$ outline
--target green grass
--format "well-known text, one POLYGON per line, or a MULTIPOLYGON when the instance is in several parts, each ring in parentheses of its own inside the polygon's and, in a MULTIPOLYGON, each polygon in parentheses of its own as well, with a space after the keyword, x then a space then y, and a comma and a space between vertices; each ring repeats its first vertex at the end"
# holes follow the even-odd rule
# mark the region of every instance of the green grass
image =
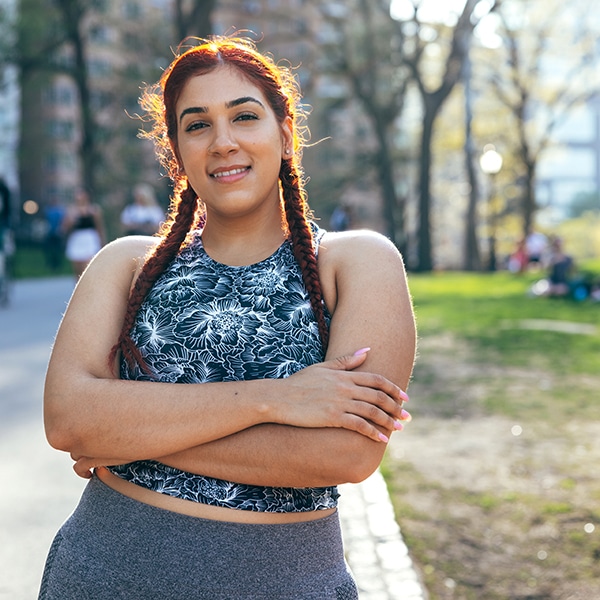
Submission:
POLYGON ((488 361, 492 356, 506 366, 534 364, 552 370, 568 369, 576 373, 597 373, 600 369, 600 304, 588 301, 577 303, 568 299, 530 297, 527 292, 537 277, 529 274, 521 277, 505 272, 487 274, 451 272, 426 275, 410 274, 409 282, 414 302, 420 337, 447 332, 475 346, 477 356, 483 361, 488 361), (525 328, 522 323, 529 320, 545 320, 597 326, 596 335, 573 334, 525 328))
MULTIPOLYGON (((447 272, 427 274, 408 274, 420 336, 420 349, 410 390, 415 405, 411 407, 418 435, 397 442, 402 450, 397 459, 390 451, 382 466, 403 535, 433 600, 451 597, 469 600, 503 600, 507 598, 535 598, 596 597, 600 584, 600 486, 594 474, 599 454, 593 427, 600 421, 600 403, 596 401, 600 384, 600 303, 530 297, 527 291, 540 274, 480 273, 447 272), (540 324, 559 321, 588 327, 587 334, 532 329, 528 319, 540 324), (479 421, 492 434, 483 447, 477 435, 479 421), (511 422, 522 426, 522 435, 509 434, 511 422), (444 434, 448 427, 457 434, 453 439, 444 434), (420 447, 429 448, 424 458, 419 458, 420 447), (447 469, 459 474, 450 480, 446 475, 447 469), (596 526, 592 532, 583 530, 587 523, 596 526), (447 581, 453 580, 453 595, 448 591, 447 581), (490 431, 489 422, 499 425, 490 431)), ((600 263, 584 265, 587 270, 599 273, 600 263)))
POLYGON ((30 278, 47 277, 59 275, 68 275, 73 274, 68 260, 64 259, 61 268, 57 271, 53 271, 48 267, 42 247, 35 245, 19 245, 12 259, 12 274, 14 279, 23 279, 30 278))

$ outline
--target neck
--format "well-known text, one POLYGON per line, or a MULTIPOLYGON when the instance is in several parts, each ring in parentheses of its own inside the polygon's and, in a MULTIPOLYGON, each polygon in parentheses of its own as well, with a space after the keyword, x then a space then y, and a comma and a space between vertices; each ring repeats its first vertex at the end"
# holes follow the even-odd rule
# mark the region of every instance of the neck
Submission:
POLYGON ((203 245, 209 256, 218 262, 234 266, 239 266, 253 264, 271 256, 283 242, 287 236, 282 226, 282 215, 278 211, 278 214, 262 219, 255 219, 250 222, 246 219, 234 220, 229 220, 225 223, 218 218, 208 216, 202 235, 203 245))

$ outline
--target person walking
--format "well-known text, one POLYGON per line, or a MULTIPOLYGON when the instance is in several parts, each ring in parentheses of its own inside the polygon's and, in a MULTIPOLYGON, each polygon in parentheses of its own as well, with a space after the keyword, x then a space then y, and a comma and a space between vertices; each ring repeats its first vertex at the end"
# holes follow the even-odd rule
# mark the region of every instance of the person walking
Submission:
POLYGON ((67 258, 71 263, 75 277, 78 280, 89 263, 105 243, 105 237, 102 213, 100 206, 92 202, 89 192, 83 188, 78 188, 75 193, 74 202, 67 209, 63 222, 63 227, 67 236, 65 253, 67 258))
POLYGON ((157 232, 165 219, 164 212, 157 202, 154 190, 149 184, 140 183, 135 186, 133 190, 133 202, 125 207, 122 212, 120 218, 121 224, 125 235, 152 235, 157 232))
POLYGON ((411 418, 403 407, 415 357, 415 324, 402 258, 384 236, 368 231, 329 233, 317 226, 308 208, 301 167, 303 125, 299 90, 292 73, 258 52, 250 40, 215 38, 182 52, 141 98, 161 162, 175 188, 167 222, 157 237, 125 236, 103 247, 79 281, 59 329, 48 368, 44 400, 46 434, 51 446, 70 453, 77 474, 90 480, 75 511, 58 532, 49 551, 38 597, 43 600, 138 598, 151 599, 357 599, 357 587, 345 561, 337 509, 339 483, 362 481, 378 468, 391 434, 411 418))
POLYGON ((54 272, 59 271, 63 263, 65 251, 64 242, 64 234, 63 221, 67 211, 57 198, 52 198, 47 206, 44 210, 44 214, 47 228, 44 241, 44 250, 46 258, 46 265, 54 272))

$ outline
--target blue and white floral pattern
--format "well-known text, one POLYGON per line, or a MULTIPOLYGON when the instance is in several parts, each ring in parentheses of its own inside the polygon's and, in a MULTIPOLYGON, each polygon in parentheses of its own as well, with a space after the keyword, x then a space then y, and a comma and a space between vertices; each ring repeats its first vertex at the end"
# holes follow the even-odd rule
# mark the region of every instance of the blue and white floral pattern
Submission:
MULTIPOLYGON (((198 383, 287 377, 308 366, 323 360, 323 352, 313 311, 290 242, 286 241, 272 256, 256 264, 236 267, 218 263, 207 256, 199 232, 155 283, 137 314, 132 335, 154 377, 142 371, 139 367, 131 368, 122 360, 121 378, 131 380, 160 381, 174 383, 198 383)), ((264 512, 302 512, 336 507, 339 495, 336 487, 310 488, 284 488, 247 485, 191 474, 149 459, 109 468, 113 473, 140 486, 176 497, 216 506, 264 512)), ((316 246, 325 232, 313 224, 316 246)))

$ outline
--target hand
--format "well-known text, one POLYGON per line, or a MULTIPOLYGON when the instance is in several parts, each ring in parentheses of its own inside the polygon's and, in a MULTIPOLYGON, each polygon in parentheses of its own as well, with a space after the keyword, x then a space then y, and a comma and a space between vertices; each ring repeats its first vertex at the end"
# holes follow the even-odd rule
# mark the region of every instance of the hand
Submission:
POLYGON ((103 459, 80 456, 71 453, 71 457, 75 462, 73 468, 76 474, 81 477, 86 479, 90 479, 94 468, 113 465, 122 464, 127 461, 116 459, 103 459))
POLYGON ((402 407, 403 402, 408 401, 408 396, 396 385, 381 375, 354 370, 364 363, 367 355, 367 349, 352 355, 348 355, 310 366, 283 380, 288 386, 285 396, 278 399, 278 404, 275 410, 279 423, 307 428, 336 427, 352 430, 378 442, 388 442, 388 437, 380 431, 390 431, 402 429, 401 421, 410 421, 410 416, 402 407))

